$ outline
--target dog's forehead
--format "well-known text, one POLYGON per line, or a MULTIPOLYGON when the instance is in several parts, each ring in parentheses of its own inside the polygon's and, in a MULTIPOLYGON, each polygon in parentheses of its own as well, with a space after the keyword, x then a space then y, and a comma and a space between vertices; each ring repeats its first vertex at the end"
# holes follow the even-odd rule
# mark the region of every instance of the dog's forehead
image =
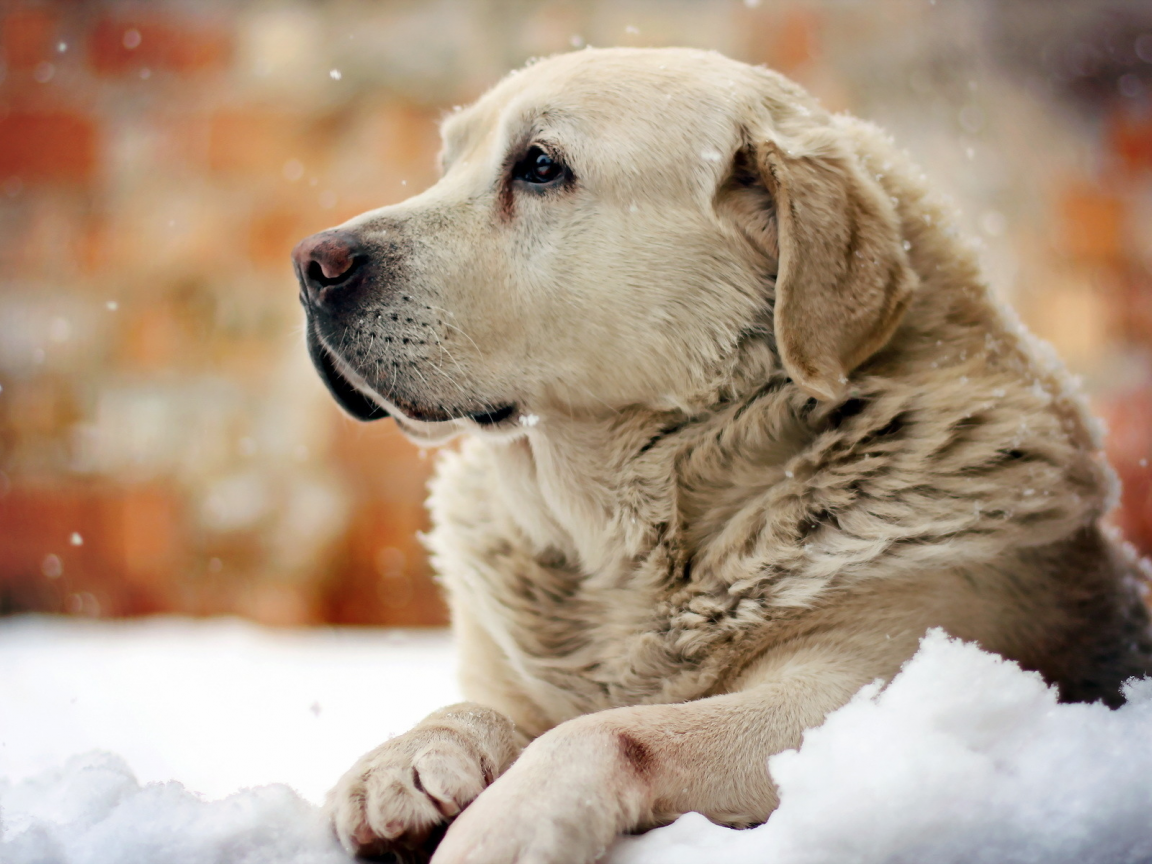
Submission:
POLYGON ((504 137, 514 137, 535 125, 561 126, 572 134, 600 137, 610 130, 623 129, 633 142, 658 141, 666 148, 733 130, 755 103, 759 82, 750 68, 714 53, 685 49, 590 49, 545 59, 508 76, 468 108, 451 115, 441 128, 447 149, 460 154, 504 137))

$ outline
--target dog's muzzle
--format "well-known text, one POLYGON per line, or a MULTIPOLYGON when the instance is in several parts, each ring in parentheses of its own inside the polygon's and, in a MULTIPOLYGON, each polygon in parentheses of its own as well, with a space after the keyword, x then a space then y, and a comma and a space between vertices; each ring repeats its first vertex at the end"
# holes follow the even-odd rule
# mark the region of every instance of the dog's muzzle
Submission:
POLYGON ((339 370, 335 358, 320 338, 316 316, 339 301, 340 297, 355 292, 364 278, 366 257, 356 236, 346 231, 332 230, 309 236, 296 245, 292 253, 293 262, 300 286, 300 299, 307 316, 306 337, 309 354, 321 378, 334 398, 349 414, 361 421, 377 420, 389 416, 387 411, 353 385, 339 370))
POLYGON ((334 358, 328 349, 323 346, 316 331, 316 326, 309 313, 306 328, 306 340, 310 358, 329 391, 341 407, 356 419, 366 422, 385 418, 389 416, 388 412, 350 383, 337 369, 334 358))

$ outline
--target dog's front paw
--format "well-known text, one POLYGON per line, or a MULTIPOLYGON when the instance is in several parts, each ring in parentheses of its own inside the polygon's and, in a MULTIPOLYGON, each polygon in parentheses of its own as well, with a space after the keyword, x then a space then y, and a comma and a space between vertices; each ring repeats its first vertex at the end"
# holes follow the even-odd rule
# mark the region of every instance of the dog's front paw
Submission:
POLYGON ((450 828, 433 857, 433 864, 590 864, 601 857, 618 833, 639 826, 650 811, 647 783, 631 757, 629 748, 643 747, 627 737, 580 719, 558 727, 528 746, 517 762, 470 806, 450 828))
POLYGON ((511 758, 511 735, 476 736, 493 724, 477 721, 473 713, 464 723, 452 723, 455 718, 445 717, 444 723, 419 727, 384 744, 365 755, 343 776, 328 797, 327 808, 339 840, 350 853, 365 857, 392 857, 401 861, 427 861, 448 822, 477 797, 511 758))

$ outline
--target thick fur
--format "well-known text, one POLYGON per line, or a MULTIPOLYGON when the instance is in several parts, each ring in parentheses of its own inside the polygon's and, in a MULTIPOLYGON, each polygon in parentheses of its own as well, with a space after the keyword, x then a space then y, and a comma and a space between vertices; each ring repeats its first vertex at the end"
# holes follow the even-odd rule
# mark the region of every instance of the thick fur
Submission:
POLYGON ((353 851, 421 850, 451 821, 434 862, 592 862, 619 832, 641 830, 693 810, 734 826, 764 821, 778 802, 764 763, 871 680, 890 678, 935 625, 1040 672, 1069 700, 1119 701, 1122 681, 1152 669, 1152 646, 1133 562, 1099 526, 1115 495, 1099 437, 1070 376, 987 292, 970 250, 909 160, 876 127, 847 116, 830 116, 798 87, 775 73, 697 51, 611 49, 558 56, 513 75, 445 124, 444 178, 425 194, 345 224, 371 249, 372 283, 341 306, 310 310, 310 325, 343 377, 424 443, 470 432, 459 451, 444 451, 432 489, 430 546, 451 606, 467 698, 365 756, 335 788, 329 805, 341 840, 353 851), (513 165, 538 142, 568 165, 572 175, 549 189, 515 180, 513 165))

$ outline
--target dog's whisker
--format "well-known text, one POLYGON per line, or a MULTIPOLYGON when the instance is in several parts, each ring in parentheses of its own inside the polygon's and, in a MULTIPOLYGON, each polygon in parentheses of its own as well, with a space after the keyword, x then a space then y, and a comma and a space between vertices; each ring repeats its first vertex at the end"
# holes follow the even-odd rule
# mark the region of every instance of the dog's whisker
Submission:
POLYGON ((443 326, 453 329, 470 342, 480 357, 486 356, 480 347, 465 330, 454 324, 448 319, 455 316, 451 311, 435 305, 428 304, 428 308, 443 313, 444 317, 443 322, 443 326))

